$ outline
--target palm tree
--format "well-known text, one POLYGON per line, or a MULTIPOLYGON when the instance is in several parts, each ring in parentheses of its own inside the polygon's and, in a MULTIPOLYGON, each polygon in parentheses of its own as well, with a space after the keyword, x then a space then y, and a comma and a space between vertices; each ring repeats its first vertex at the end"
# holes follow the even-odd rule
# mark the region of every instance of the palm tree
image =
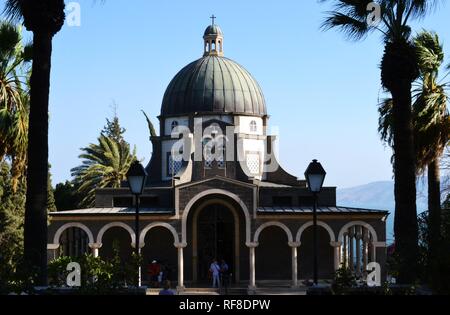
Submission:
MULTIPOLYGON (((440 161, 449 140, 450 122, 447 107, 448 98, 446 92, 447 84, 439 84, 438 80, 439 74, 444 58, 443 48, 437 34, 425 31, 415 36, 414 43, 416 48, 420 75, 418 82, 418 88, 414 90, 413 117, 417 174, 423 174, 427 170, 428 184, 428 206, 430 223, 428 244, 429 248, 428 260, 430 264, 430 274, 433 287, 439 287, 439 245, 441 221, 440 161)), ((393 129, 393 104, 392 99, 385 99, 382 103, 379 110, 380 114, 379 129, 382 139, 392 145, 393 129)))
POLYGON ((324 29, 338 28, 346 34, 349 39, 360 40, 372 32, 378 30, 383 34, 385 47, 381 65, 381 79, 382 85, 392 96, 392 138, 394 154, 393 162, 395 181, 395 207, 394 230, 396 241, 396 250, 399 260, 400 271, 398 279, 399 283, 411 283, 415 280, 417 272, 418 230, 416 202, 415 167, 412 114, 411 108, 412 102, 411 90, 413 82, 419 74, 414 46, 410 39, 411 29, 408 24, 412 19, 424 17, 440 0, 378 0, 381 10, 380 22, 378 25, 368 22, 368 9, 373 2, 372 0, 321 0, 322 2, 333 1, 335 5, 334 11, 330 12, 323 24, 324 29))
POLYGON ((65 17, 64 11, 65 7, 64 0, 6 0, 5 13, 13 19, 22 19, 26 29, 33 33, 33 55, 32 72, 30 82, 30 108, 28 142, 27 188, 24 233, 24 249, 25 273, 29 276, 31 281, 38 285, 46 285, 47 281, 47 211, 46 207, 47 197, 48 167, 48 123, 49 117, 48 113, 52 44, 52 39, 61 29, 64 23, 65 17))
POLYGON ((95 200, 95 190, 98 188, 107 188, 105 187, 117 188, 121 187, 121 182, 126 179, 126 174, 130 166, 136 159, 136 148, 130 153, 130 145, 124 142, 120 143, 109 137, 102 135, 98 139, 98 144, 91 144, 87 147, 81 149, 84 153, 79 156, 83 160, 82 165, 72 169, 71 171, 74 178, 75 186, 78 187, 78 193, 83 196, 80 207, 90 207, 94 206, 95 200))
POLYGON ((444 60, 443 48, 436 33, 423 32, 415 38, 415 43, 418 53, 419 64, 421 75, 419 87, 416 92, 414 106, 415 134, 418 168, 419 172, 424 173, 427 169, 428 189, 429 237, 429 248, 428 259, 432 286, 438 290, 440 286, 440 254, 439 256, 441 229, 441 196, 440 173, 440 161, 449 140, 450 123, 447 105, 448 97, 446 92, 448 85, 439 83, 439 72, 444 60))
POLYGON ((28 84, 27 79, 29 72, 29 63, 31 60, 31 44, 25 45, 22 44, 21 28, 7 22, 0 22, 0 161, 6 156, 11 160, 12 185, 13 189, 17 189, 19 180, 25 173, 27 143, 28 137, 28 121, 29 101, 27 88, 28 84))

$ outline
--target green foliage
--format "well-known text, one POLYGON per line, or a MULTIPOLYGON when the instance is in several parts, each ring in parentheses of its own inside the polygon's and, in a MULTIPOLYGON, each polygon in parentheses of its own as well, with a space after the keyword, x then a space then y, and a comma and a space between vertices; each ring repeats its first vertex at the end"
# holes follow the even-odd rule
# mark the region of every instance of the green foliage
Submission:
POLYGON ((333 294, 343 294, 348 290, 352 288, 356 287, 357 283, 356 278, 352 271, 350 269, 343 267, 341 267, 335 272, 332 287, 333 294))
POLYGON ((126 179, 126 174, 132 162, 136 161, 136 147, 131 153, 129 144, 125 142, 119 143, 112 138, 107 137, 102 134, 98 139, 98 144, 91 144, 87 147, 81 149, 84 153, 79 156, 83 160, 82 165, 71 170, 78 193, 82 196, 81 207, 92 207, 95 203, 95 190, 99 188, 107 188, 105 187, 117 188, 121 186, 121 182, 126 179))
MULTIPOLYGON (((436 293, 445 294, 450 294, 450 254, 448 250, 450 247, 450 209, 445 207, 447 203, 444 203, 441 215, 441 239, 438 245, 439 258, 437 262, 433 261, 429 261, 429 237, 430 229, 428 212, 424 212, 418 216, 419 230, 419 252, 416 259, 419 267, 418 278, 419 276, 418 283, 425 284, 432 283, 432 273, 430 268, 438 268, 438 273, 440 276, 440 281, 438 282, 438 286, 433 288, 436 293)), ((389 270, 389 274, 396 278, 401 267, 397 260, 399 260, 398 256, 395 252, 388 256, 387 265, 389 270)))
POLYGON ((50 166, 49 165, 48 183, 47 188, 48 186, 47 205, 47 210, 49 213, 52 212, 56 212, 57 210, 57 209, 54 196, 54 191, 52 186, 52 182, 50 170, 50 166))
POLYGON ((421 74, 417 89, 414 90, 414 101, 413 108, 415 136, 415 142, 418 170, 422 173, 429 164, 442 156, 449 140, 450 126, 450 121, 447 107, 448 97, 447 93, 448 87, 445 83, 440 85, 439 80, 439 71, 443 65, 444 56, 443 47, 437 34, 432 32, 424 31, 416 36, 414 40, 418 57, 418 63, 421 74))
POLYGON ((10 166, 5 162, 0 162, 0 292, 7 286, 12 285, 18 281, 16 276, 22 258, 23 248, 23 224, 25 201, 25 184, 20 184, 14 192, 10 170, 10 166))
POLYGON ((137 277, 138 266, 142 266, 143 260, 142 256, 138 257, 134 254, 131 260, 126 262, 122 261, 119 255, 119 249, 117 244, 113 244, 114 254, 110 260, 105 260, 100 257, 96 257, 86 254, 83 256, 74 258, 65 256, 62 256, 50 262, 48 270, 50 286, 57 288, 66 287, 67 276, 71 272, 66 270, 68 264, 72 262, 76 262, 80 264, 81 270, 81 287, 76 289, 81 294, 105 294, 118 292, 122 289, 135 284, 137 277))
MULTIPOLYGON (((415 141, 416 161, 418 173, 423 173, 429 163, 442 156, 449 140, 450 128, 450 121, 447 107, 448 97, 447 93, 448 84, 438 84, 439 70, 442 65, 444 56, 443 49, 439 39, 438 35, 432 32, 423 31, 414 38, 415 48, 418 56, 417 60, 420 71, 420 78, 417 83, 418 87, 414 90, 413 119, 415 141)), ((394 124, 393 115, 393 103, 392 99, 388 98, 381 101, 379 108, 379 132, 382 140, 390 146, 393 146, 393 128, 394 124)))
POLYGON ((61 183, 57 184, 54 190, 55 205, 58 210, 59 211, 72 210, 77 208, 80 202, 80 197, 77 192, 77 188, 72 181, 66 181, 65 183, 61 183))
POLYGON ((125 142, 123 135, 126 131, 126 129, 121 127, 120 124, 119 119, 115 110, 112 120, 106 118, 106 124, 101 132, 101 135, 108 137, 112 139, 116 142, 121 144, 125 142))
POLYGON ((48 269, 49 285, 52 286, 63 286, 66 284, 66 280, 69 273, 70 272, 66 270, 66 268, 69 263, 74 262, 74 259, 70 257, 66 256, 62 256, 58 258, 51 261, 48 265, 48 269))
POLYGON ((11 170, 14 190, 18 189, 19 181, 25 173, 28 137, 29 104, 28 89, 28 80, 30 68, 30 55, 31 45, 22 45, 22 29, 8 22, 0 22, 0 161, 6 156, 10 159, 12 166, 11 170))
POLYGON ((146 119, 148 125, 149 131, 151 137, 156 137, 157 135, 156 131, 152 122, 148 116, 145 112, 146 111, 141 110, 146 119))
POLYGON ((367 24, 368 16, 367 6, 374 1, 370 0, 361 0, 357 1, 339 0, 319 0, 322 2, 333 2, 334 6, 334 11, 328 12, 328 15, 321 27, 326 30, 333 28, 337 28, 345 34, 349 40, 359 40, 363 39, 369 34, 374 31, 380 31, 383 35, 385 42, 398 42, 409 38, 411 34, 411 28, 409 25, 412 20, 421 18, 427 15, 435 7, 439 0, 390 0, 376 1, 380 4, 383 17, 378 25, 371 25, 367 24))

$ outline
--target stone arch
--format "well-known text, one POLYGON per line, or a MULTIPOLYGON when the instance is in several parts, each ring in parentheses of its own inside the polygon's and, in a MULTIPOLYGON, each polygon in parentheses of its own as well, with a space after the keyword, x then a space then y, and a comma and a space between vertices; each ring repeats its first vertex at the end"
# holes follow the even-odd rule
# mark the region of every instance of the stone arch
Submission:
POLYGON ((56 244, 60 244, 60 238, 63 232, 67 229, 74 227, 78 228, 84 231, 88 236, 89 241, 89 245, 94 244, 95 242, 93 234, 89 228, 85 225, 81 223, 73 222, 71 223, 67 223, 60 227, 56 232, 53 239, 53 243, 56 244))
POLYGON ((248 245, 251 241, 250 230, 250 213, 247 207, 241 199, 236 195, 230 192, 220 189, 211 189, 202 192, 193 197, 186 206, 183 212, 182 217, 182 242, 187 244, 187 221, 189 213, 192 209, 195 203, 204 197, 211 195, 220 195, 228 197, 238 203, 244 213, 246 228, 246 242, 248 245))
MULTIPOLYGON (((328 233, 330 237, 330 242, 335 242, 336 238, 335 239, 335 234, 331 227, 326 223, 322 221, 317 221, 317 225, 323 227, 328 233)), ((308 228, 314 225, 314 223, 313 221, 309 221, 301 226, 298 231, 296 235, 296 241, 298 244, 301 240, 301 237, 304 231, 308 228)))
MULTIPOLYGON (((234 262, 235 273, 234 274, 236 282, 239 282, 240 276, 240 263, 239 259, 240 255, 240 231, 239 210, 228 200, 213 198, 215 199, 209 199, 201 202, 199 206, 194 209, 193 220, 192 219, 193 224, 192 251, 194 257, 198 257, 198 235, 197 231, 198 225, 198 218, 200 214, 203 210, 209 206, 214 205, 221 205, 227 208, 228 211, 230 211, 234 219, 234 253, 235 257, 234 262)), ((198 260, 192 265, 193 269, 192 271, 194 281, 198 281, 198 260)))
POLYGON ((275 221, 271 221, 263 224, 260 226, 258 228, 255 233, 254 238, 254 242, 257 243, 258 243, 260 233, 266 228, 271 226, 275 226, 279 227, 285 231, 287 235, 288 239, 288 242, 291 243, 293 242, 293 237, 290 229, 284 224, 280 222, 275 221))
POLYGON ((97 242, 98 244, 102 244, 102 239, 107 230, 114 227, 120 227, 124 229, 129 232, 131 238, 131 242, 132 246, 134 246, 136 239, 135 233, 133 229, 128 225, 122 222, 113 222, 103 226, 100 230, 97 235, 97 242))
POLYGON ((145 237, 148 232, 152 229, 158 227, 162 227, 168 229, 172 234, 174 238, 174 244, 175 248, 180 243, 179 241, 179 237, 177 232, 173 226, 167 223, 161 222, 155 222, 148 225, 144 228, 140 234, 139 241, 139 245, 141 248, 145 246, 145 237))
POLYGON ((362 221, 351 221, 343 226, 340 230, 338 237, 338 240, 342 240, 343 237, 345 232, 351 227, 354 226, 362 226, 367 229, 368 229, 371 234, 373 238, 373 242, 378 242, 378 238, 377 234, 375 230, 369 223, 362 221))

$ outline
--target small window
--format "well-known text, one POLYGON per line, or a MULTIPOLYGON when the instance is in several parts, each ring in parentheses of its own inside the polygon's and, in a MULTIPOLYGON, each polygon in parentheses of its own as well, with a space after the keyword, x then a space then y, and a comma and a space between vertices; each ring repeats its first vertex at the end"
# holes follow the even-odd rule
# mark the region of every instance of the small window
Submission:
POLYGON ((291 207, 292 205, 292 197, 290 196, 273 196, 272 202, 273 200, 273 206, 278 207, 283 207, 283 206, 287 207, 291 207))
POLYGON ((171 127, 171 131, 173 131, 176 127, 180 126, 179 125, 178 121, 174 120, 173 122, 172 120, 171 127))
POLYGON ((257 132, 258 130, 257 126, 257 122, 254 120, 253 119, 250 123, 250 131, 253 132, 257 132))
POLYGON ((113 200, 113 206, 116 207, 132 207, 133 205, 133 198, 131 197, 114 197, 113 200))

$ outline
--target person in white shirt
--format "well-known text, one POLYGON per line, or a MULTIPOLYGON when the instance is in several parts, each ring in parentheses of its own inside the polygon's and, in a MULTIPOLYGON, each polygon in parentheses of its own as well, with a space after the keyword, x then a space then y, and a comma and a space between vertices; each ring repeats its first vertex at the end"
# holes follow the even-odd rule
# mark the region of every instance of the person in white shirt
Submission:
POLYGON ((217 289, 218 288, 220 288, 220 271, 221 269, 216 259, 214 259, 210 266, 210 271, 212 276, 213 282, 213 288, 215 288, 217 284, 217 289))

